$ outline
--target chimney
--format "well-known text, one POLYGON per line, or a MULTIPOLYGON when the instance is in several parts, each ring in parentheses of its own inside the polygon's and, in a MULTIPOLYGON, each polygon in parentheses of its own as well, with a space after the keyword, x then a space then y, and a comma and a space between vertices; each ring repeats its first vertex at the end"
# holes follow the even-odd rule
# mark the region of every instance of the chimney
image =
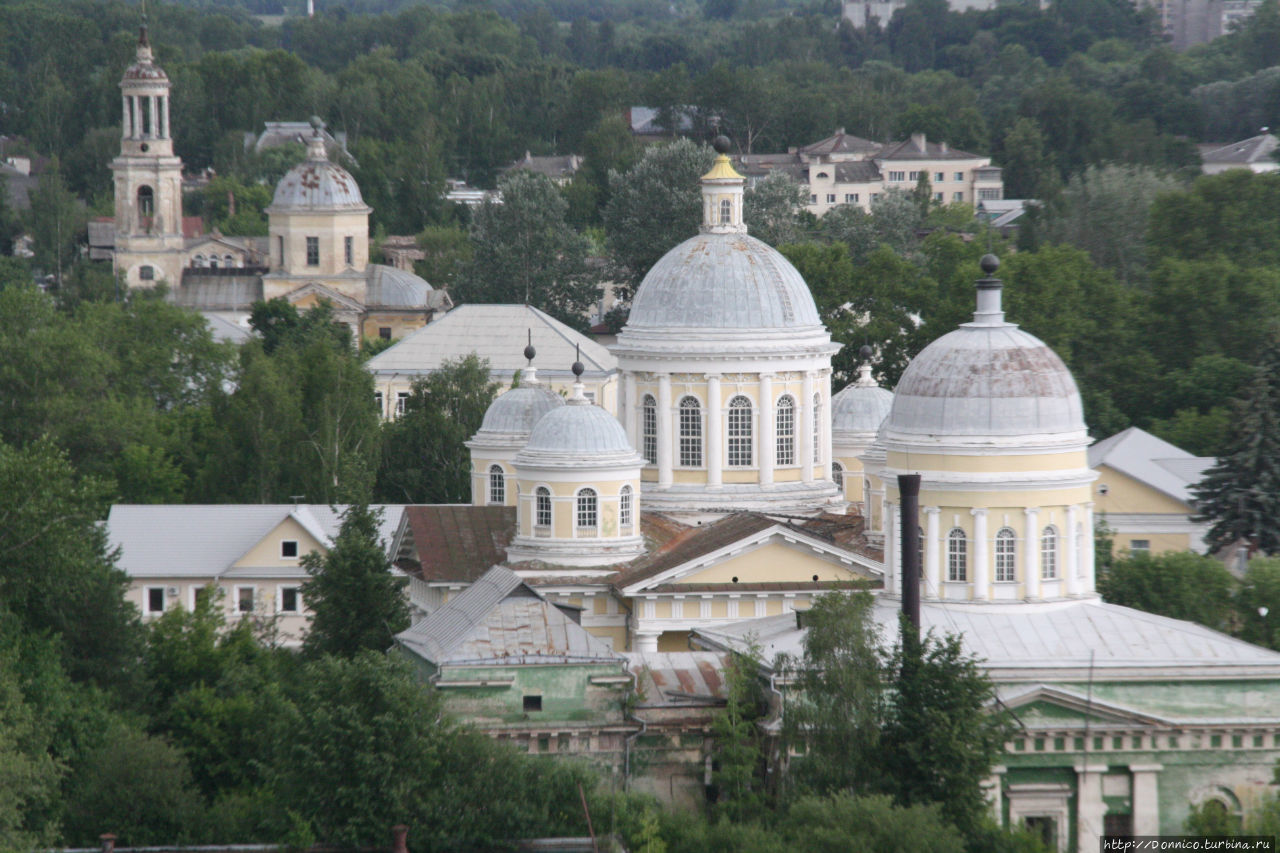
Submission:
POLYGON ((941 152, 945 154, 949 151, 948 145, 945 141, 939 143, 939 147, 941 152))
POLYGON ((913 133, 911 136, 911 140, 916 149, 922 153, 927 152, 927 144, 926 135, 923 133, 913 133))
POLYGON ((407 846, 407 838, 408 826, 401 824, 392 827, 392 832, 393 840, 391 853, 408 853, 407 846))
POLYGON ((919 501, 921 474, 898 475, 900 503, 902 609, 915 634, 915 640, 919 640, 920 622, 920 556, 918 544, 919 528, 919 501))
POLYGON ((807 618, 808 606, 801 606, 794 609, 796 620, 796 626, 797 630, 802 630, 806 628, 807 618))
POLYGON ((113 853, 115 845, 116 837, 113 833, 107 833, 100 835, 101 847, 102 853, 113 853))

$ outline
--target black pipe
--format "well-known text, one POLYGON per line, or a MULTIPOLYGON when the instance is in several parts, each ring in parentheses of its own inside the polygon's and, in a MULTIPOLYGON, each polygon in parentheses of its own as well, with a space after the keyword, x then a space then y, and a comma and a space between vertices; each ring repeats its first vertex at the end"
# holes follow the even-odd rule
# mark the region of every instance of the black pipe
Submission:
POLYGON ((921 573, 919 539, 919 498, 921 483, 921 474, 898 475, 900 503, 900 522, 902 602, 903 612, 914 631, 917 642, 920 630, 920 581, 921 573))

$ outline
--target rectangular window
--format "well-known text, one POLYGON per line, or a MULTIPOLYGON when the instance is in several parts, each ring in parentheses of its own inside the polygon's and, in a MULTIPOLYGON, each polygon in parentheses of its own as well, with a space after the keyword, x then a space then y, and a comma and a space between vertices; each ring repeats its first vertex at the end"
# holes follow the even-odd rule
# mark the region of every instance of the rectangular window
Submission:
POLYGON ((997 188, 979 189, 979 200, 1000 200, 1002 196, 1002 190, 997 188))
POLYGON ((344 238, 344 252, 345 262, 347 266, 352 266, 354 263, 354 239, 351 235, 344 238))
POLYGON ((277 236, 277 247, 278 261, 279 265, 283 266, 285 262, 284 249, 284 243, 283 236, 277 236))
POLYGON ((147 265, 143 265, 139 271, 139 276, 140 280, 149 281, 154 280, 155 276, 154 267, 147 265))
POLYGON ((684 398, 679 407, 679 463, 681 467, 698 467, 702 466, 702 417, 701 408, 694 398, 684 398))
POLYGON ((934 182, 940 183, 945 181, 945 172, 936 172, 934 176, 934 182))
POLYGON ((253 612, 255 604, 255 587, 236 587, 236 604, 237 612, 244 614, 253 612))
POLYGON ((283 540, 281 543, 281 557, 285 559, 296 559, 298 556, 298 542, 295 540, 283 540))
POLYGON ((1143 539, 1136 539, 1130 540, 1129 547, 1130 552, 1134 554, 1150 554, 1150 541, 1143 539))
POLYGON ((752 409, 744 398, 737 398, 738 406, 731 402, 728 414, 727 445, 727 459, 729 467, 750 467, 753 463, 753 450, 752 409))
POLYGON ((390 340, 392 336, 392 329, 389 327, 379 327, 378 333, 380 339, 385 340, 390 340))
POLYGON ((818 201, 818 196, 815 194, 810 194, 810 204, 816 204, 818 201))
POLYGON ((833 193, 826 194, 826 199, 827 203, 832 204, 836 203, 837 195, 833 193))
POLYGON ((384 397, 383 392, 379 391, 374 394, 375 407, 380 416, 384 411, 384 397))
POLYGON ((409 392, 397 392, 395 407, 395 413, 397 416, 405 414, 407 403, 410 395, 409 392))
POLYGON ((280 587, 279 610, 282 613, 297 613, 300 609, 300 593, 298 587, 280 587))
POLYGON ((957 182, 963 182, 965 179, 963 172, 958 171, 954 173, 954 180, 957 182))
POLYGON ((523 698, 523 709, 525 713, 542 711, 542 695, 525 695, 523 698))
POLYGON ((960 191, 952 192, 952 201, 957 203, 962 202, 964 198, 964 194, 960 191))
POLYGON ((319 241, 318 237, 307 236, 306 238, 306 264, 309 266, 319 266, 319 241))
POLYGON ((845 193, 845 203, 850 204, 854 204, 858 203, 859 199, 859 195, 856 193, 845 193))
POLYGON ((944 202, 944 193, 940 192, 936 192, 934 195, 934 201, 940 203, 944 202))
POLYGON ((656 464, 657 455, 656 450, 656 423, 656 404, 650 396, 646 396, 642 408, 642 452, 648 464, 656 464))
POLYGON ((871 201, 874 202, 880 200, 882 193, 871 193, 871 201))
POLYGON ((901 182, 906 179, 904 171, 889 171, 889 182, 901 182))
POLYGON ((151 614, 155 614, 162 613, 165 608, 165 587, 147 587, 145 591, 145 599, 146 613, 151 614))
POLYGON ((784 397, 779 402, 776 412, 776 452, 775 456, 776 464, 780 466, 795 465, 795 429, 794 406, 789 397, 784 397))

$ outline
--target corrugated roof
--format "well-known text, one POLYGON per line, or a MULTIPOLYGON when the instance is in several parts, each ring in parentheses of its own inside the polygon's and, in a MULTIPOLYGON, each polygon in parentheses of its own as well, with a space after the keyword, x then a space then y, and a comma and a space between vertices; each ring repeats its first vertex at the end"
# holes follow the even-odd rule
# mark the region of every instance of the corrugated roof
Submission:
MULTIPOLYGON (((317 538, 331 539, 337 535, 345 506, 276 504, 272 505, 117 505, 112 506, 106 523, 109 546, 120 549, 119 567, 132 577, 208 577, 222 574, 286 518, 293 516, 317 538)), ((384 511, 379 535, 388 547, 399 524, 403 505, 378 505, 384 511)))
POLYGON ((400 645, 434 664, 496 663, 531 664, 622 661, 604 642, 590 634, 507 568, 495 566, 445 605, 395 637, 400 645))
POLYGON ((811 157, 848 153, 855 154, 869 154, 875 152, 881 147, 879 143, 844 132, 844 128, 839 128, 834 135, 797 149, 799 153, 811 157))
POLYGON ((890 161, 913 160, 944 160, 985 159, 981 156, 960 150, 922 138, 909 138, 900 142, 886 144, 876 155, 877 159, 890 161))
POLYGON ((408 555, 418 563, 411 573, 424 580, 469 583, 479 578, 490 568, 506 560, 506 549, 515 533, 516 512, 514 507, 457 505, 406 506, 404 515, 411 542, 408 555))
POLYGON ((629 652, 624 654, 629 669, 636 677, 640 694, 644 697, 640 707, 718 707, 723 705, 726 693, 723 672, 727 655, 716 652, 697 651, 667 652, 629 652))
POLYGON ((1088 461, 1091 468, 1105 465, 1131 477, 1179 501, 1188 502, 1192 500, 1190 489, 1202 479, 1204 472, 1215 463, 1214 457, 1197 457, 1137 427, 1131 427, 1092 445, 1088 451, 1088 461))
POLYGON ((182 283, 170 292, 170 301, 182 306, 199 310, 223 310, 236 309, 247 310, 253 302, 263 300, 262 280, 261 276, 247 271, 241 275, 212 274, 207 270, 184 268, 182 278, 182 283))
POLYGON ((439 319, 415 331, 367 362, 367 369, 376 374, 423 374, 439 369, 445 361, 460 359, 472 353, 489 360, 491 372, 496 375, 509 375, 527 366, 523 351, 526 345, 526 330, 532 333, 532 342, 537 351, 535 362, 540 376, 571 376, 570 368, 575 360, 575 345, 581 348, 581 359, 588 378, 609 375, 617 370, 617 360, 604 347, 536 308, 520 305, 465 304, 453 309, 439 319))
POLYGON ((380 264, 370 264, 366 270, 368 284, 364 303, 371 308, 421 308, 427 305, 432 286, 422 278, 411 272, 380 264))

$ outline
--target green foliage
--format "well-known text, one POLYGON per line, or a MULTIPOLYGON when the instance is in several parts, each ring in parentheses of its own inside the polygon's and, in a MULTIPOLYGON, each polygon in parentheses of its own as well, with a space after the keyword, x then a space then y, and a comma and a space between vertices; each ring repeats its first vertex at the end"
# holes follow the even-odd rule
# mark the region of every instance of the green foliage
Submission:
POLYGON ((0 847, 12 850, 27 849, 51 843, 53 826, 41 823, 40 817, 56 801, 58 784, 64 769, 48 752, 48 735, 39 724, 38 709, 25 701, 13 663, 7 651, 0 655, 0 847))
POLYGON ((32 236, 35 263, 60 286, 66 270, 71 267, 83 237, 87 216, 67 186, 56 159, 46 167, 37 186, 30 194, 30 207, 27 217, 27 226, 32 236))
POLYGON ((486 203, 477 211, 471 228, 472 264, 457 285, 459 301, 532 305, 575 327, 585 326, 585 313, 599 297, 599 284, 586 263, 589 242, 566 224, 567 202, 549 178, 522 169, 510 173, 498 184, 502 195, 502 204, 486 203))
POLYGON ((1280 558, 1273 557, 1265 558, 1259 557, 1250 561, 1240 584, 1236 599, 1239 627, 1239 636, 1244 640, 1280 651, 1280 558))
POLYGON ((201 212, 210 228, 216 229, 227 236, 267 236, 267 218, 264 212, 272 200, 273 188, 264 184, 244 184, 232 178, 216 177, 201 192, 203 203, 201 212))
POLYGON ((1218 630, 1228 630, 1235 583, 1229 572, 1216 560, 1189 552, 1171 552, 1157 556, 1135 554, 1116 560, 1105 574, 1100 574, 1097 584, 1098 591, 1110 603, 1123 605, 1174 618, 1194 621, 1218 630))
POLYGON ((744 655, 731 655, 725 668, 726 706, 712 720, 712 735, 715 741, 714 766, 712 782, 716 789, 715 813, 733 823, 745 822, 757 816, 764 803, 763 780, 759 777, 763 768, 764 752, 758 723, 767 705, 760 686, 758 654, 754 652, 744 655))
POLYGON ((398 503, 467 503, 471 495, 471 462, 465 443, 478 429, 500 386, 490 380, 488 362, 473 353, 457 361, 447 361, 429 376, 414 381, 403 414, 384 426, 383 450, 376 483, 376 493, 381 500, 398 503))
POLYGON ((798 242, 802 238, 807 190, 782 172, 774 172, 759 182, 744 195, 744 219, 751 235, 773 246, 798 242))
POLYGON ((341 529, 331 548, 323 555, 313 551, 301 559, 309 577, 300 590, 313 616, 303 646, 310 655, 333 655, 352 659, 363 651, 384 651, 390 648, 395 634, 409 627, 409 609, 404 578, 392 574, 385 543, 379 537, 380 511, 363 504, 350 504, 343 513, 341 529))

